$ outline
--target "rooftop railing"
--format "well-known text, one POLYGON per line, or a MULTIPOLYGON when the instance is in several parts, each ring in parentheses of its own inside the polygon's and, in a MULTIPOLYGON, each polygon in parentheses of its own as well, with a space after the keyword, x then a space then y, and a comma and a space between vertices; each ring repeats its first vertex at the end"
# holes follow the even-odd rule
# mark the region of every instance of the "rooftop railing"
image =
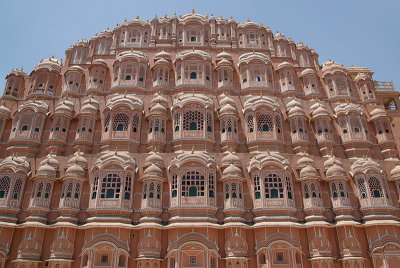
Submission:
POLYGON ((393 81, 388 82, 384 81, 374 81, 376 91, 379 92, 395 91, 395 90, 394 86, 393 81))

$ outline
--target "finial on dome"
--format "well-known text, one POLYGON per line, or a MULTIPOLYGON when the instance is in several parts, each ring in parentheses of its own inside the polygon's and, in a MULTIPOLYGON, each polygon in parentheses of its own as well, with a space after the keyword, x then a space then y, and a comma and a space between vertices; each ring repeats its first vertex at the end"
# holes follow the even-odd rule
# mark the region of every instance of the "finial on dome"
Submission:
POLYGON ((176 10, 174 13, 174 16, 176 16, 176 10))
POLYGON ((15 157, 16 158, 18 158, 18 152, 16 152, 15 157))
POLYGON ((230 154, 231 153, 232 153, 233 148, 231 146, 229 149, 230 154))
POLYGON ((53 53, 52 58, 53 60, 55 57, 53 53))
POLYGON ((80 148, 79 147, 77 153, 79 156, 80 152, 80 148))
POLYGON ((195 49, 193 45, 192 49, 193 53, 195 49))
POLYGON ((140 19, 139 12, 138 15, 137 14, 136 19, 140 19))
POLYGON ((260 26, 263 27, 263 23, 261 22, 260 21, 260 26))
POLYGON ((255 50, 253 49, 252 53, 255 54, 255 50))
POLYGON ((195 14, 195 10, 193 8, 192 10, 192 14, 195 14))
POLYGON ((331 150, 331 157, 333 157, 333 150, 331 150))
POLYGON ((182 14, 180 12, 179 18, 182 18, 182 14))
POLYGON ((34 102, 37 100, 37 96, 33 96, 35 97, 31 100, 34 102))
POLYGON ((127 94, 127 90, 125 90, 124 94, 124 98, 126 98, 127 94))
POLYGON ((43 57, 40 62, 41 64, 43 61, 43 57))
POLYGON ((21 68, 21 71, 23 71, 23 65, 21 68))
POLYGON ((124 21, 126 24, 127 20, 126 17, 124 21))
POLYGON ((194 88, 192 91, 192 97, 194 97, 195 93, 194 92, 194 88))
POLYGON ((329 56, 329 62, 331 62, 331 58, 329 56))
POLYGON ((206 15, 206 19, 208 19, 209 18, 207 13, 206 15))
POLYGON ((157 147, 154 147, 153 150, 154 154, 157 150, 157 147))
POLYGON ((349 105, 349 99, 346 99, 346 104, 349 105))
POLYGON ((214 16, 212 12, 211 14, 212 18, 214 16))
POLYGON ((157 14, 155 14, 155 18, 158 18, 157 14))
POLYGON ((118 151, 118 147, 116 147, 114 154, 115 155, 117 155, 118 151))
POLYGON ((230 16, 230 19, 233 19, 233 16, 230 16))
POLYGON ((192 146, 192 150, 191 153, 194 154, 194 146, 192 146))
POLYGON ((304 156, 308 154, 307 153, 306 151, 303 151, 303 154, 304 156))
POLYGON ((352 64, 351 67, 354 67, 354 64, 352 64))
POLYGON ((167 13, 165 13, 164 18, 167 18, 167 13))
POLYGON ((279 32, 277 28, 276 33, 280 33, 279 32))
POLYGON ((107 30, 109 30, 109 26, 108 25, 107 30))
POLYGON ((263 97, 262 91, 260 91, 260 99, 264 98, 263 97))
POLYGON ((270 151, 267 147, 267 153, 270 157, 271 153, 270 155, 270 151))

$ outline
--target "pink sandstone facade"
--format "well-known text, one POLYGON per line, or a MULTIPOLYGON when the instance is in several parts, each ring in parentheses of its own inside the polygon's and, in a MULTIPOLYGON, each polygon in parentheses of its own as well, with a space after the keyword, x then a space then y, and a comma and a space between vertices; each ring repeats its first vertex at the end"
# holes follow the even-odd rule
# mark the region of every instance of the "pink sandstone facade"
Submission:
POLYGON ((137 18, 95 35, 90 41, 82 40, 67 49, 64 62, 53 57, 42 60, 29 75, 20 68, 8 74, 0 111, 0 267, 30 268, 37 267, 65 268, 92 267, 177 268, 189 267, 218 268, 322 268, 400 267, 400 168, 398 156, 400 129, 399 93, 395 91, 392 83, 374 81, 370 69, 362 67, 346 67, 331 60, 320 65, 317 53, 301 42, 297 44, 279 32, 274 35, 268 27, 252 22, 238 23, 231 19, 204 16, 194 13, 182 16, 154 18, 149 22, 137 18))

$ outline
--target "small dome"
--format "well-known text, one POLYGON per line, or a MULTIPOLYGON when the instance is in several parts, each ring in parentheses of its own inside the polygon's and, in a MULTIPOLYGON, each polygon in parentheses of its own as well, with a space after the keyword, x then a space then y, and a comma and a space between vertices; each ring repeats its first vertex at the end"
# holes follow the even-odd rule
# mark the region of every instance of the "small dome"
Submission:
POLYGON ((224 105, 220 110, 220 115, 229 114, 231 114, 236 115, 237 113, 237 108, 232 106, 233 105, 228 104, 226 105, 224 105))
POLYGON ((308 156, 304 156, 302 157, 297 161, 297 165, 299 169, 301 169, 307 166, 315 166, 315 164, 314 160, 308 157, 308 156))
POLYGON ((223 59, 225 60, 232 61, 232 57, 231 54, 228 53, 224 51, 220 53, 217 56, 217 60, 223 60, 223 59))
POLYGON ((390 180, 395 181, 399 180, 400 178, 400 165, 396 165, 391 171, 390 174, 390 180))
POLYGON ((336 163, 333 164, 333 165, 328 168, 326 172, 326 176, 329 180, 329 178, 345 177, 346 172, 344 168, 336 163))
POLYGON ((93 61, 90 67, 89 68, 96 66, 98 66, 102 67, 106 69, 108 69, 108 66, 106 61, 101 59, 96 59, 98 60, 93 61))
POLYGON ((288 110, 292 108, 302 106, 302 104, 294 98, 286 104, 286 107, 288 110))
POLYGON ((43 165, 41 164, 37 171, 37 177, 50 178, 56 178, 56 170, 48 163, 44 163, 43 165))
POLYGON ((235 107, 236 107, 235 101, 229 96, 224 94, 222 98, 219 102, 220 106, 223 107, 225 105, 229 104, 235 107))
POLYGON ((99 102, 95 99, 92 97, 90 97, 90 98, 83 101, 81 109, 79 113, 81 115, 85 114, 87 115, 91 115, 97 117, 99 105, 99 102))
POLYGON ((51 71, 55 71, 59 73, 61 72, 61 61, 57 59, 53 58, 49 58, 41 61, 39 64, 35 66, 34 71, 37 71, 41 69, 46 69, 51 72, 51 71))
POLYGON ((305 116, 305 112, 302 107, 298 106, 297 106, 293 108, 292 108, 288 111, 288 115, 289 119, 290 117, 299 116, 305 116))
POLYGON ((74 103, 66 99, 63 100, 63 101, 58 104, 55 110, 54 115, 63 114, 63 115, 72 116, 74 112, 74 103))
POLYGON ((158 103, 164 106, 167 106, 168 104, 168 100, 163 96, 158 93, 157 93, 156 97, 152 99, 151 104, 152 106, 158 103))
POLYGON ((80 152, 75 152, 74 156, 68 160, 68 166, 72 166, 76 164, 83 168, 87 168, 87 159, 85 157, 84 158, 80 152))
POLYGON ((325 169, 329 169, 328 168, 336 163, 338 165, 343 166, 343 163, 334 156, 333 156, 329 158, 324 162, 324 165, 325 169))
POLYGON ((151 166, 149 165, 154 164, 160 167, 164 167, 164 161, 162 157, 159 153, 155 152, 151 152, 149 156, 145 159, 145 166, 151 166))
POLYGON ((277 32, 274 36, 275 39, 280 40, 286 40, 285 35, 284 35, 281 33, 277 31, 277 32))
POLYGON ((232 164, 233 165, 240 167, 242 166, 241 163, 240 158, 235 154, 231 152, 230 151, 227 155, 222 158, 222 162, 221 160, 223 166, 228 166, 232 164))
POLYGON ((155 60, 158 59, 165 59, 170 61, 171 60, 171 56, 168 52, 164 51, 160 51, 162 52, 158 52, 155 56, 155 60))
POLYGON ((317 104, 319 104, 317 108, 316 109, 312 109, 312 118, 325 117, 330 117, 330 114, 329 113, 324 106, 319 103, 317 104))
POLYGON ((145 169, 144 174, 145 177, 156 177, 161 178, 163 177, 163 173, 161 169, 161 168, 156 165, 152 163, 152 164, 145 169))
POLYGON ((51 153, 47 155, 45 159, 44 159, 40 162, 40 166, 49 165, 55 169, 56 170, 58 170, 59 164, 59 163, 56 158, 54 158, 51 154, 51 153))
POLYGON ((300 178, 305 179, 313 179, 320 178, 320 177, 317 170, 313 167, 310 165, 307 166, 301 169, 300 174, 300 178))
POLYGON ((71 177, 83 178, 85 174, 85 170, 79 165, 76 163, 73 164, 73 165, 67 168, 66 172, 66 176, 71 177))
POLYGON ((224 176, 227 175, 240 177, 241 175, 241 169, 236 166, 232 164, 231 164, 226 168, 224 169, 223 174, 224 176))
POLYGON ((167 116, 168 112, 167 108, 159 103, 156 104, 150 108, 150 114, 153 115, 163 115, 167 116))

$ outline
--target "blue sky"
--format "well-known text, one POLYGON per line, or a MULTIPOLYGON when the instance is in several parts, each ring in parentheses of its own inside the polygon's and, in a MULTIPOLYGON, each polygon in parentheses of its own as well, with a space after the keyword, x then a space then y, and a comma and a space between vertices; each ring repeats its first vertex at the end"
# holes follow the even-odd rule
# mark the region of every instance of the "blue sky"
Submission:
POLYGON ((85 0, 75 1, 38 0, 24 1, 2 0, 0 4, 0 26, 3 37, 0 43, 0 91, 4 91, 5 77, 13 68, 24 66, 24 70, 29 74, 40 59, 54 55, 58 58, 65 57, 65 49, 78 40, 85 38, 90 39, 95 33, 108 28, 113 29, 116 23, 121 23, 126 19, 134 19, 139 13, 141 18, 151 20, 155 14, 172 16, 174 12, 185 14, 190 13, 192 9, 201 14, 214 13, 214 16, 232 17, 237 21, 246 21, 248 17, 253 21, 269 26, 274 33, 278 30, 297 43, 301 41, 314 48, 319 55, 320 63, 327 61, 329 57, 347 67, 351 65, 368 67, 375 72, 373 79, 383 81, 393 80, 397 91, 400 87, 400 73, 398 63, 400 59, 399 47, 400 35, 400 1, 340 0, 312 0, 284 1, 250 0, 238 1, 234 0, 170 1, 85 0))

